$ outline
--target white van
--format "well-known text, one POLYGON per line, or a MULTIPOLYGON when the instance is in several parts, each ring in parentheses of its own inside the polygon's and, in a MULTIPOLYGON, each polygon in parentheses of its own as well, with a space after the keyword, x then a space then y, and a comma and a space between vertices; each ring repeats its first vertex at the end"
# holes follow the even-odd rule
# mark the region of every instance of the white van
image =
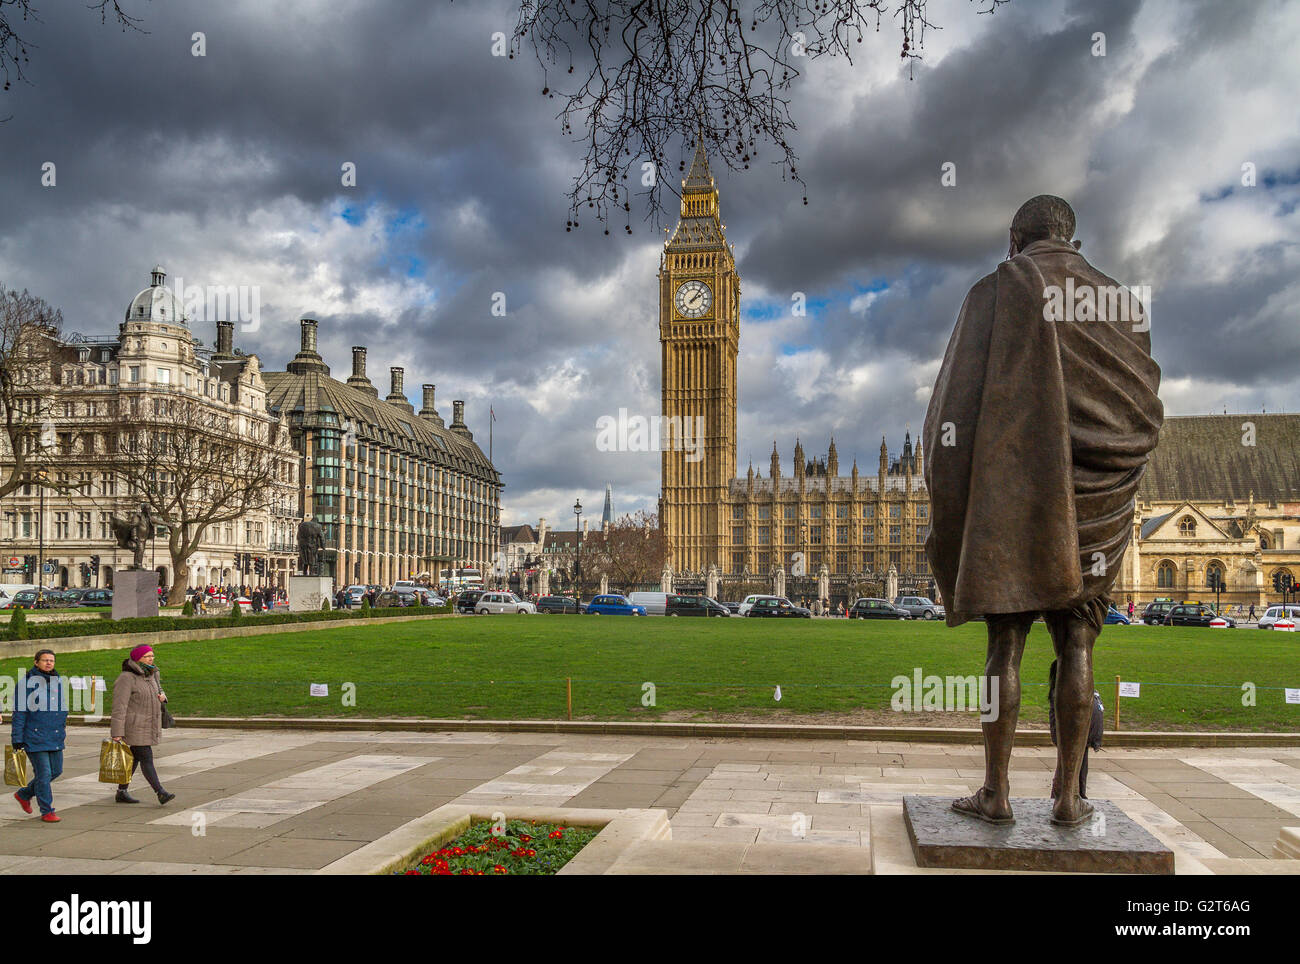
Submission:
POLYGON ((14 596, 23 591, 36 591, 39 587, 33 584, 0 584, 0 609, 8 609, 12 607, 14 596))
POLYGON ((666 612, 667 593, 647 591, 648 592, 633 592, 627 597, 634 606, 638 605, 644 607, 647 615, 665 616, 666 612))
POLYGON ((1269 607, 1265 613, 1258 618, 1257 628, 1272 630, 1276 622, 1283 618, 1284 614, 1294 622, 1300 622, 1300 605, 1287 604, 1286 606, 1276 605, 1269 607))

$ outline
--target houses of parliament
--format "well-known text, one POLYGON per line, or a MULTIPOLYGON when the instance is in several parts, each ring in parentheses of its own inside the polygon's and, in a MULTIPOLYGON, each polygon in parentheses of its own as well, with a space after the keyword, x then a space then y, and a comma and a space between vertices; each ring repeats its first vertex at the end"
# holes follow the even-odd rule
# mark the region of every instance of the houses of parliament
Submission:
MULTIPOLYGON (((767 581, 778 569, 795 578, 829 574, 833 597, 859 581, 882 583, 891 566, 897 572, 900 589, 934 593, 924 548, 930 520, 921 446, 906 436, 900 455, 891 458, 883 439, 875 472, 863 474, 856 463, 843 476, 833 438, 825 455, 810 458, 796 441, 791 472, 784 472, 775 442, 766 476, 751 465, 743 476, 736 471, 740 279, 720 215, 718 195, 701 142, 682 187, 680 219, 662 254, 659 273, 662 411, 666 423, 701 427, 690 445, 665 445, 661 458, 660 520, 666 534, 671 569, 691 582, 712 567, 729 579, 767 581)), ((1157 597, 1208 598, 1243 607, 1280 601, 1275 580, 1286 576, 1300 586, 1300 413, 1167 416, 1136 497, 1132 514, 1132 538, 1110 596, 1120 604, 1157 597)))
POLYGON ((808 457, 797 440, 790 472, 783 472, 775 441, 766 476, 751 464, 743 477, 736 471, 740 281, 719 209, 719 199, 701 140, 682 188, 680 219, 662 254, 659 273, 662 415, 669 426, 689 420, 704 427, 698 454, 668 443, 662 452, 660 518, 666 533, 672 570, 677 573, 702 573, 713 565, 726 576, 764 579, 780 568, 789 574, 815 577, 823 568, 834 577, 860 576, 881 578, 892 565, 904 585, 928 586, 930 577, 924 547, 929 522, 921 446, 906 436, 900 455, 891 458, 883 439, 875 472, 861 473, 856 462, 843 476, 833 437, 824 457, 808 457))

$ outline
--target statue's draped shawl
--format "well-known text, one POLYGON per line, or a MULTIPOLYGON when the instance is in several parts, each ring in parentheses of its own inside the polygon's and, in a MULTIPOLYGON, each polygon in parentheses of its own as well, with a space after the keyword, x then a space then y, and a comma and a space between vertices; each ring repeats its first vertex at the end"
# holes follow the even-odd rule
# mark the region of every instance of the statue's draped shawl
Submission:
POLYGON ((931 504, 931 527, 925 548, 947 612, 947 623, 954 626, 980 615, 1069 609, 1108 591, 1130 538, 1135 493, 1164 417, 1157 394, 1160 372, 1151 355, 1146 318, 1125 320, 1047 321, 1043 312, 1049 286, 1100 289, 1118 284, 1091 266, 1070 243, 1039 240, 972 287, 962 307, 931 398, 924 429, 925 479, 931 504))

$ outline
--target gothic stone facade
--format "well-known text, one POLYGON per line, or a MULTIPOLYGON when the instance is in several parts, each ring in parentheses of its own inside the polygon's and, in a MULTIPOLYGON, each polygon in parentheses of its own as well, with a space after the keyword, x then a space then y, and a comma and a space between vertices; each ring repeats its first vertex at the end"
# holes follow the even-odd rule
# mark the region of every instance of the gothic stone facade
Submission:
POLYGON ((841 476, 833 438, 824 461, 805 460, 802 444, 795 443, 793 474, 783 478, 775 443, 767 479, 750 467, 746 478, 736 473, 740 280, 720 216, 718 196, 701 143, 683 185, 679 222, 660 259, 659 281, 663 438, 660 514, 674 571, 700 574, 713 565, 728 576, 766 578, 776 570, 815 577, 824 565, 831 575, 882 578, 892 565, 903 583, 930 591, 929 571, 923 547, 929 523, 919 444, 914 452, 909 435, 900 456, 891 459, 883 439, 877 474, 862 477, 855 463, 849 476, 841 476))

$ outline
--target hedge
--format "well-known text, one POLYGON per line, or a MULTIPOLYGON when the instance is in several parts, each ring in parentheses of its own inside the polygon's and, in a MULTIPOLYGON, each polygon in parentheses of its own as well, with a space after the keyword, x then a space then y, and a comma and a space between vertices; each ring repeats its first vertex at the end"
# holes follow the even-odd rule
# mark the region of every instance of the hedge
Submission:
POLYGON ((441 607, 399 607, 364 610, 333 610, 329 612, 276 613, 244 614, 239 616, 199 617, 191 619, 168 617, 147 617, 119 620, 93 619, 82 622, 42 623, 20 623, 26 635, 17 637, 8 625, 0 635, 0 640, 31 639, 156 632, 183 632, 191 628, 216 628, 242 626, 289 624, 326 620, 357 619, 385 616, 402 616, 452 613, 452 608, 449 604, 441 607))

